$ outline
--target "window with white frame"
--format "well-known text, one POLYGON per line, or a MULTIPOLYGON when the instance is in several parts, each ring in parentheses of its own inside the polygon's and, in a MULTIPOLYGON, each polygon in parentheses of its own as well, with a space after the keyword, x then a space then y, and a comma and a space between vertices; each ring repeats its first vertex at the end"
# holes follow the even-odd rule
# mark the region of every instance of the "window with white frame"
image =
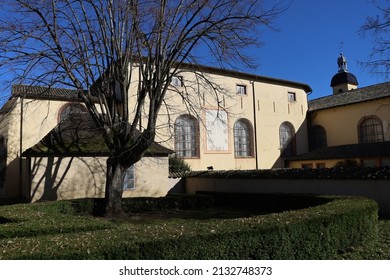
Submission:
POLYGON ((296 100, 296 93, 292 92, 288 92, 288 101, 291 102, 295 102, 296 100))
POLYGON ((247 86, 238 84, 237 86, 236 84, 236 93, 239 95, 245 95, 247 94, 246 87, 247 86))
POLYGON ((175 87, 182 87, 183 85, 183 78, 180 76, 173 76, 171 80, 171 85, 175 87))
POLYGON ((134 190, 135 188, 135 184, 134 167, 132 164, 125 172, 125 173, 123 181, 123 190, 134 190))
POLYGON ((183 158, 198 157, 199 152, 198 151, 199 143, 198 128, 198 124, 197 120, 193 117, 189 115, 183 115, 178 117, 175 123, 174 133, 175 141, 175 151, 178 156, 183 158))
POLYGON ((252 140, 251 142, 252 135, 250 126, 248 121, 241 119, 237 121, 236 121, 233 128, 234 136, 234 145, 235 157, 248 157, 252 156, 252 140))

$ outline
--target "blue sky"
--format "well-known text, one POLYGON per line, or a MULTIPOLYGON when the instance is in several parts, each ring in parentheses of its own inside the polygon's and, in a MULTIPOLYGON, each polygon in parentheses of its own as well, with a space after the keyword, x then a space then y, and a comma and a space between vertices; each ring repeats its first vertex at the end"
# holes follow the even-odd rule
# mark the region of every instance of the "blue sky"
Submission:
POLYGON ((333 75, 337 73, 337 58, 341 50, 347 59, 349 72, 353 73, 358 79, 359 87, 362 87, 386 81, 384 77, 375 76, 361 66, 359 62, 368 60, 373 41, 373 37, 367 36, 363 37, 358 34, 358 30, 364 23, 367 16, 378 14, 378 10, 367 0, 330 0, 324 1, 302 0, 292 0, 289 9, 278 17, 274 25, 281 31, 277 32, 265 31, 261 36, 265 45, 252 51, 259 64, 258 69, 250 71, 256 74, 306 83, 312 87, 313 91, 308 98, 312 99, 331 94, 330 81, 333 75))
MULTIPOLYGON (((348 61, 348 70, 356 76, 360 87, 366 86, 386 81, 384 77, 375 76, 361 66, 360 62, 367 60, 372 46, 373 38, 369 36, 363 37, 358 34, 358 30, 368 15, 376 15, 379 11, 367 0, 328 0, 324 1, 302 0, 284 0, 291 3, 289 8, 275 20, 274 25, 280 30, 276 32, 266 30, 260 35, 264 45, 257 49, 252 49, 252 54, 259 64, 258 69, 251 69, 246 72, 305 83, 312 87, 313 91, 308 98, 312 99, 331 94, 330 81, 332 77, 337 71, 337 58, 342 50, 348 61)), ((0 96, 0 106, 6 100, 3 92, 0 96)))

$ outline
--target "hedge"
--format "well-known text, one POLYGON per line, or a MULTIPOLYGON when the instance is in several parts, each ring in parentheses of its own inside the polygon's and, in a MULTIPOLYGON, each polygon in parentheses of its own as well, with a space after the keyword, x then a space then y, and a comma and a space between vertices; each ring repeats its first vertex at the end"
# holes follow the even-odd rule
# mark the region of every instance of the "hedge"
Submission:
POLYGON ((187 177, 210 178, 222 178, 226 179, 233 178, 237 179, 242 178, 249 179, 247 178, 256 179, 328 179, 347 180, 351 179, 364 180, 390 180, 390 169, 389 165, 384 167, 336 167, 330 168, 308 169, 295 168, 273 169, 251 170, 240 170, 194 171, 181 172, 171 177, 187 177))
MULTIPOLYGON (((91 208, 95 203, 78 201, 28 205, 36 209, 28 214, 35 221, 26 221, 16 215, 11 215, 12 209, 0 207, 0 215, 4 220, 4 224, 0 224, 0 255, 2 259, 331 259, 337 254, 346 250, 350 247, 374 242, 377 235, 377 204, 372 200, 361 198, 320 197, 324 203, 313 207, 292 211, 232 219, 217 219, 199 220, 193 219, 153 222, 140 224, 123 221, 114 221, 77 214, 91 208), (23 222, 36 229, 32 236, 18 237, 24 231, 18 231, 18 227, 29 228, 23 222), (11 236, 4 233, 4 226, 16 230, 18 235, 11 236), (81 205, 88 205, 83 211, 81 205), (37 224, 38 218, 40 223, 44 226, 37 224), (42 234, 38 234, 40 229, 42 234)), ((168 200, 175 200, 171 196, 168 200)))

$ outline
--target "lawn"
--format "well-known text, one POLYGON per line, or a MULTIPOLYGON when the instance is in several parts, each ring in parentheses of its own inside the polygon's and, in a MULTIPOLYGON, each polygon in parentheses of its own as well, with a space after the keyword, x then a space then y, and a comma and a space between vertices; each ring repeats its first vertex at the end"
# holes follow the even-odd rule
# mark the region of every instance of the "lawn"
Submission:
MULTIPOLYGON (((222 253, 227 251, 227 257, 233 252, 232 258, 247 257, 243 244, 250 242, 258 242, 259 238, 270 241, 277 247, 281 236, 287 237, 278 233, 273 236, 268 236, 265 232, 270 229, 279 227, 283 222, 281 234, 288 234, 283 227, 292 225, 291 234, 299 235, 308 216, 313 215, 322 219, 323 213, 333 210, 327 206, 305 205, 309 211, 302 210, 294 211, 278 209, 277 213, 270 213, 253 209, 212 208, 202 209, 188 207, 184 209, 174 208, 160 209, 154 205, 148 205, 149 210, 141 210, 112 219, 103 218, 90 215, 91 204, 77 204, 67 201, 58 201, 32 204, 0 205, 0 259, 86 259, 112 259, 125 258, 130 255, 142 258, 142 253, 131 250, 151 250, 155 248, 163 248, 172 254, 171 250, 177 246, 192 245, 194 239, 198 238, 197 242, 203 242, 209 246, 213 243, 213 239, 221 241, 223 246, 230 247, 236 245, 237 251, 229 249, 220 248, 222 253), (122 256, 117 253, 125 247, 122 256), (180 239, 183 243, 174 243, 180 239), (244 241, 237 241, 239 236, 244 241)), ((364 247, 360 246, 350 247, 342 253, 336 254, 331 259, 390 259, 390 220, 379 220, 379 239, 375 244, 364 247)), ((346 200, 330 202, 341 209, 350 209, 346 200)), ((367 204, 362 209, 366 207, 371 208, 371 201, 352 201, 352 204, 360 203, 367 204)), ((213 255, 215 249, 210 249, 205 256, 213 255)), ((312 245, 316 246, 318 240, 312 239, 312 245)), ((312 224, 311 228, 318 229, 317 224, 312 224)), ((284 239, 286 245, 295 245, 284 239)), ((193 249, 198 255, 197 243, 193 249)), ((140 204, 132 205, 132 209, 136 209, 140 204)), ((317 233, 312 232, 312 236, 316 239, 317 233)), ((328 222, 326 214, 323 221, 328 222)), ((276 254, 275 259, 282 257, 276 254)), ((289 206, 295 208, 295 203, 289 206)), ((322 203, 328 204, 321 198, 322 203)))

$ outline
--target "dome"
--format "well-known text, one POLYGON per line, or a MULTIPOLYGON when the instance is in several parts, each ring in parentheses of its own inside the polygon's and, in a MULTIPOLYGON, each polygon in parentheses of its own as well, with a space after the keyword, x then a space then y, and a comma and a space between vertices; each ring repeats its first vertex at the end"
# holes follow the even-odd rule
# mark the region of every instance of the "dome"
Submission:
POLYGON ((356 85, 357 87, 358 83, 357 78, 352 73, 348 72, 340 72, 336 74, 335 74, 331 80, 331 82, 330 86, 333 87, 342 84, 349 84, 356 85))

